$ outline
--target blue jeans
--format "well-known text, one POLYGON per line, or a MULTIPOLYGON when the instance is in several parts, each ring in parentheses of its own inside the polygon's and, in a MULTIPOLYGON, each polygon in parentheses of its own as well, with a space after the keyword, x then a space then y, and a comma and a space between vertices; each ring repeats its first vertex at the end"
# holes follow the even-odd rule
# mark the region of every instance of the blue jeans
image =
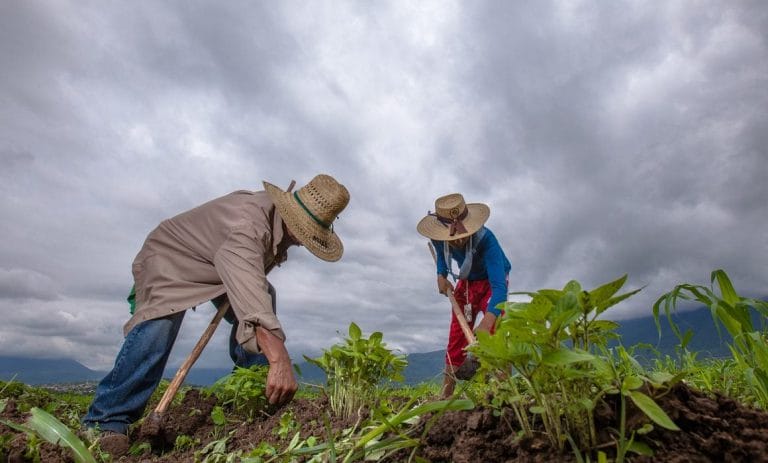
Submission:
MULTIPOLYGON (((184 317, 185 310, 162 318, 145 321, 137 325, 128 333, 116 358, 113 368, 98 384, 93 401, 82 421, 84 426, 91 428, 98 427, 102 431, 110 431, 127 434, 129 425, 141 417, 149 400, 160 381, 168 359, 184 317)), ((251 354, 244 350, 234 338, 239 324, 231 308, 223 317, 232 324, 229 341, 230 356, 236 366, 267 365, 266 357, 262 354, 251 354)), ((272 298, 274 312, 276 307, 276 294, 270 283, 269 291, 272 298)), ((219 298, 214 304, 221 303, 219 298)))

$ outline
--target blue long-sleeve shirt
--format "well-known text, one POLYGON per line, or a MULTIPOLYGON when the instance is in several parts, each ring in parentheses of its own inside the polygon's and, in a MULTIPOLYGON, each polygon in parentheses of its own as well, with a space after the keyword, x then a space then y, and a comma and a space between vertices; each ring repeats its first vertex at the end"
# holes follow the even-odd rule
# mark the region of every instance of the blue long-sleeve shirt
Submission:
MULTIPOLYGON (((495 306, 507 300, 507 276, 511 269, 511 265, 504 253, 497 239, 490 229, 485 227, 485 234, 481 241, 477 244, 476 253, 473 258, 468 280, 472 281, 479 280, 489 280, 491 291, 491 295, 488 306, 488 311, 499 317, 501 311, 495 306)), ((444 255, 444 241, 432 240, 436 252, 437 274, 447 276, 448 268, 444 255)), ((450 257, 455 260, 460 268, 465 258, 465 250, 449 247, 450 257)))

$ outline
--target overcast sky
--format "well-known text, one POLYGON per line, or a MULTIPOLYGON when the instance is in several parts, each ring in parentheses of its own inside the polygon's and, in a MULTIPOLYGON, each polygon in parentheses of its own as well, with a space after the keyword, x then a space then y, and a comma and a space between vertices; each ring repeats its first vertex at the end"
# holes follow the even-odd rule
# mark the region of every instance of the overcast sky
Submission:
MULTIPOLYGON (((646 288, 605 315, 614 320, 649 315, 654 300, 680 282, 708 284, 711 270, 725 268, 743 295, 768 295, 768 3, 742 1, 473 1, 351 2, 335 1, 199 1, 135 2, 3 0, 0 11, 0 354, 72 358, 94 369, 109 369, 122 342, 122 326, 129 317, 125 297, 132 284, 131 263, 148 233, 163 219, 237 189, 262 189, 262 179, 286 187, 293 178, 301 186, 318 173, 332 174, 351 191, 351 202, 334 227, 345 244, 345 255, 337 264, 320 261, 303 248, 291 249, 289 261, 269 275, 278 292, 278 315, 288 335, 287 347, 296 361, 330 347, 354 320, 365 332, 382 331, 389 346, 408 353, 443 349, 450 315, 449 301, 437 294, 433 264, 416 224, 443 194, 460 191, 468 202, 484 202, 492 209, 488 223, 512 264, 510 291, 559 288, 573 278, 590 288, 629 273, 626 289, 646 288)), ((213 315, 210 303, 188 315, 170 363, 179 365, 213 315)), ((200 366, 228 366, 224 325, 200 359, 200 366)))

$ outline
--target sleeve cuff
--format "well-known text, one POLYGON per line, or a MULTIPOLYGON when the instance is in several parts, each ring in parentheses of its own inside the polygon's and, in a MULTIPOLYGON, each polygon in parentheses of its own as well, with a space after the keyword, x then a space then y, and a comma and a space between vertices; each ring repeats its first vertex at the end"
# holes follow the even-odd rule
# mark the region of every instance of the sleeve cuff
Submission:
POLYGON ((260 354, 261 350, 257 343, 256 332, 256 327, 261 327, 269 331, 283 341, 286 341, 286 336, 279 322, 276 317, 264 317, 260 319, 258 316, 252 316, 240 321, 236 336, 238 344, 241 344, 246 351, 253 354, 260 354))
POLYGON ((495 307, 491 307, 487 309, 487 312, 492 314, 496 316, 496 317, 500 317, 502 312, 501 310, 495 307))

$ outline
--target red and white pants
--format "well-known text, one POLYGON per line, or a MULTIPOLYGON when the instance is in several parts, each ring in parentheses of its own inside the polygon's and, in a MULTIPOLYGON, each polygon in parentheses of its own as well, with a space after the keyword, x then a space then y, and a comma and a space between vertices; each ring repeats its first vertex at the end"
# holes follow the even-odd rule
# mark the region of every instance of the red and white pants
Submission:
MULTIPOLYGON (((467 303, 471 304, 472 312, 471 321, 467 321, 470 327, 474 327, 477 316, 481 312, 485 315, 491 294, 491 288, 488 280, 478 280, 474 281, 460 280, 454 290, 454 296, 462 311, 467 303)), ((466 356, 465 348, 469 344, 452 309, 452 315, 446 351, 446 365, 457 368, 464 363, 466 356)))

